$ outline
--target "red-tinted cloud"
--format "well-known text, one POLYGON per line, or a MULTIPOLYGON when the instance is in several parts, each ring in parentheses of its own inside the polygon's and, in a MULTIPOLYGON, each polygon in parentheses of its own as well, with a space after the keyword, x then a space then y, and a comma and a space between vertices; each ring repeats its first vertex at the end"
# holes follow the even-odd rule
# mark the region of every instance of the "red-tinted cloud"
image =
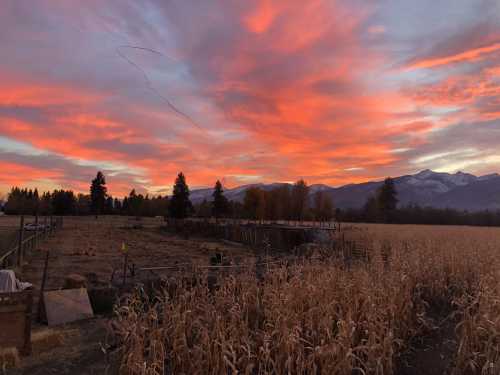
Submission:
POLYGON ((339 184, 380 177, 388 173, 404 173, 413 168, 403 150, 418 150, 428 144, 434 129, 453 127, 461 121, 498 121, 498 60, 500 48, 494 32, 479 29, 450 39, 439 35, 439 43, 423 50, 407 46, 415 54, 402 56, 391 53, 396 32, 375 18, 375 9, 362 2, 294 1, 217 2, 194 6, 188 2, 156 2, 152 0, 142 3, 124 1, 108 6, 92 1, 76 5, 79 17, 75 18, 75 8, 48 2, 30 6, 12 2, 0 12, 1 41, 7 50, 0 75, 0 136, 49 153, 53 159, 22 160, 11 157, 9 166, 22 172, 23 178, 6 177, 1 183, 6 185, 44 178, 85 192, 91 169, 104 169, 109 176, 112 192, 122 194, 133 188, 155 191, 171 185, 179 169, 185 172, 191 185, 212 185, 216 179, 225 179, 230 185, 251 181, 290 181, 304 176, 311 183, 339 184), (195 120, 202 130, 174 112, 169 103, 195 120), (47 164, 61 158, 61 165, 56 169, 47 164), (411 81, 416 73, 423 75, 422 81, 411 81), (393 69, 404 60, 406 69, 393 69))
POLYGON ((471 49, 452 55, 448 56, 425 59, 415 62, 408 66, 408 69, 412 69, 433 68, 445 65, 468 62, 475 62, 487 58, 489 54, 496 53, 500 50, 500 43, 495 43, 490 45, 475 48, 471 49))

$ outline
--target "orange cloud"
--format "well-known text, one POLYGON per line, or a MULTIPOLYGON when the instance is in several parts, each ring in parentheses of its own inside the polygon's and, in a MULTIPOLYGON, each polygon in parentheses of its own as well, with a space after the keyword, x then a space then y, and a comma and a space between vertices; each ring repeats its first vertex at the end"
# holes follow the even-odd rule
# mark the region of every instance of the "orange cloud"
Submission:
POLYGON ((30 182, 37 181, 39 185, 41 180, 47 180, 60 178, 61 174, 53 171, 49 171, 28 166, 4 161, 0 161, 0 167, 2 171, 2 176, 0 181, 0 185, 7 189, 14 186, 34 185, 30 182))
MULTIPOLYGON (((411 88, 404 90, 400 70, 395 77, 388 67, 408 56, 393 55, 389 40, 394 25, 379 26, 380 19, 369 19, 372 10, 355 2, 261 0, 242 5, 232 2, 210 3, 206 12, 198 15, 189 5, 150 4, 160 22, 155 22, 125 1, 113 7, 113 15, 105 18, 106 28, 99 27, 101 17, 92 18, 102 6, 94 2, 85 10, 82 24, 59 22, 55 26, 64 46, 52 42, 49 28, 32 43, 30 23, 13 39, 24 48, 10 47, 11 64, 3 64, 0 79, 0 135, 50 153, 66 161, 62 167, 48 166, 52 159, 38 163, 30 170, 14 169, 33 179, 44 177, 85 192, 95 169, 109 166, 108 182, 112 194, 170 187, 178 170, 185 172, 191 185, 212 185, 217 178, 225 178, 232 185, 255 179, 262 181, 289 181, 303 176, 311 183, 342 184, 376 177, 390 170, 405 172, 405 154, 392 151, 414 148, 427 144, 432 128, 451 127, 462 120, 497 119, 498 67, 486 68, 477 76, 454 72, 452 77, 444 73, 432 85, 413 82, 411 88), (162 52, 152 54, 139 50, 123 49, 129 63, 115 53, 120 41, 127 38, 162 52), (203 130, 187 125, 169 111, 166 98, 198 121, 203 130), (130 20, 130 27, 123 28, 122 19, 130 20), (449 110, 459 106, 459 114, 449 110), (81 50, 64 48, 78 46, 81 50), (84 32, 72 30, 82 27, 84 32)), ((464 52, 443 57, 416 57, 410 68, 430 68, 465 62, 468 67, 496 56, 500 44, 481 42, 485 47, 468 47, 475 42, 463 45, 464 52)), ((63 22, 70 10, 53 9, 63 22)), ((14 182, 14 175, 4 179, 14 182)))
POLYGON ((278 10, 275 4, 273 4, 271 0, 261 0, 256 2, 257 4, 253 12, 252 12, 244 18, 244 22, 249 30, 255 33, 259 34, 264 32, 270 27, 276 16, 278 12, 278 10))
MULTIPOLYGON (((6 105, 29 106, 48 106, 55 105, 59 106, 67 104, 78 103, 81 105, 87 105, 103 99, 103 94, 96 92, 91 92, 81 89, 59 85, 26 84, 22 82, 9 82, 13 78, 7 78, 6 82, 0 83, 0 104, 6 105)), ((4 76, 2 75, 0 71, 0 77, 4 76)))
POLYGON ((477 61, 483 59, 489 54, 493 53, 500 50, 500 43, 494 43, 494 44, 487 46, 476 48, 471 49, 457 54, 448 56, 426 59, 413 63, 406 68, 409 69, 419 69, 432 68, 450 64, 465 62, 472 62, 477 61))
POLYGON ((453 114, 446 114, 440 124, 448 125, 462 121, 480 122, 481 121, 491 121, 499 118, 498 113, 498 108, 500 100, 500 86, 498 79, 500 75, 498 67, 486 67, 469 73, 455 74, 435 83, 428 85, 423 85, 419 87, 408 90, 409 95, 417 102, 426 105, 431 105, 437 107, 453 107, 459 113, 453 114))

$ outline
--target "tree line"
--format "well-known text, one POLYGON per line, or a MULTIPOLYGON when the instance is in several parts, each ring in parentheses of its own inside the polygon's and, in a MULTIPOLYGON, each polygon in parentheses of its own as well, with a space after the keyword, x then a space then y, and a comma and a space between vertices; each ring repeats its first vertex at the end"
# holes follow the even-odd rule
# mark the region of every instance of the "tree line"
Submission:
POLYGON ((121 199, 115 198, 107 193, 106 181, 102 172, 98 172, 96 176, 91 182, 89 194, 75 193, 71 190, 56 190, 39 194, 38 189, 21 189, 17 187, 12 188, 3 209, 6 214, 45 215, 120 215, 143 216, 164 216, 168 206, 168 196, 153 196, 138 194, 134 189, 126 196, 121 199))
POLYGON ((375 194, 369 197, 362 208, 358 209, 352 209, 336 210, 336 216, 337 220, 347 222, 380 223, 409 224, 448 225, 493 226, 500 226, 500 210, 495 211, 487 210, 471 212, 449 208, 422 207, 415 204, 410 204, 398 207, 397 193, 394 182, 391 178, 387 178, 375 194))
POLYGON ((305 181, 301 180, 292 185, 284 184, 270 190, 265 190, 258 187, 251 187, 245 191, 243 203, 227 200, 221 182, 217 180, 214 187, 211 201, 205 200, 195 205, 190 201, 190 191, 184 173, 179 173, 174 184, 171 196, 151 196, 138 193, 134 189, 126 196, 121 199, 115 198, 108 193, 105 176, 99 171, 90 184, 89 194, 76 194, 70 190, 56 190, 39 194, 38 190, 12 188, 4 208, 6 214, 53 215, 102 215, 163 216, 182 218, 193 216, 206 218, 211 217, 219 218, 226 217, 260 220, 331 220, 335 214, 330 197, 325 192, 319 191, 310 197, 309 188, 305 181))
POLYGON ((190 191, 185 176, 182 172, 178 174, 173 187, 171 196, 152 196, 139 193, 134 189, 126 196, 120 199, 108 194, 105 177, 100 171, 90 184, 89 194, 76 194, 70 190, 56 190, 40 194, 37 189, 23 189, 13 187, 3 208, 6 214, 52 215, 98 215, 157 216, 177 218, 195 217, 208 218, 242 218, 256 220, 270 220, 325 221, 336 220, 348 222, 395 223, 408 224, 438 224, 463 225, 500 226, 500 211, 469 212, 450 209, 441 209, 411 205, 398 207, 397 191, 393 179, 387 178, 375 194, 369 197, 361 209, 335 209, 330 195, 324 191, 311 192, 310 188, 304 180, 299 180, 294 185, 283 184, 271 189, 251 187, 245 191, 243 202, 227 200, 221 182, 216 180, 211 199, 193 205, 190 199, 190 191))
POLYGON ((195 207, 195 214, 199 217, 221 217, 242 218, 256 220, 269 220, 328 221, 334 218, 334 209, 331 199, 323 190, 311 194, 308 186, 304 180, 300 180, 292 185, 284 184, 268 190, 257 187, 251 187, 246 189, 242 203, 227 200, 224 196, 219 180, 215 185, 212 202, 205 200, 195 207))

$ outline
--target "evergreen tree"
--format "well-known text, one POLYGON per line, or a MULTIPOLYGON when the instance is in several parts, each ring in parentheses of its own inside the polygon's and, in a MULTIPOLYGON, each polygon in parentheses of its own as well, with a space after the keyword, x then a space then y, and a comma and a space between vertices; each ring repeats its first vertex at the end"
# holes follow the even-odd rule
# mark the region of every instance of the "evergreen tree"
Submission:
POLYGON ((115 198, 113 204, 114 209, 114 213, 120 215, 118 214, 122 214, 122 202, 117 198, 115 198))
POLYGON ((40 214, 43 215, 48 215, 52 214, 53 209, 52 208, 52 198, 50 193, 48 192, 44 192, 40 201, 40 214))
POLYGON ((165 216, 168 211, 168 205, 169 201, 167 196, 163 197, 160 195, 151 199, 151 214, 154 216, 165 216))
POLYGON ((251 187, 246 189, 244 198, 243 207, 244 213, 247 218, 255 220, 258 219, 262 219, 263 213, 262 211, 265 211, 264 193, 261 188, 255 187, 251 187))
POLYGON ((86 194, 81 194, 81 193, 77 195, 76 209, 76 213, 79 215, 86 215, 90 214, 90 195, 86 194))
POLYGON ((378 219, 379 214, 378 213, 378 205, 377 200, 375 196, 370 196, 367 200, 363 208, 363 212, 364 220, 368 222, 376 222, 378 219))
POLYGON ((291 191, 289 183, 277 188, 276 218, 276 219, 281 220, 290 220, 292 213, 291 206, 290 202, 291 202, 291 191))
POLYGON ((6 214, 20 214, 22 209, 22 191, 17 187, 13 187, 8 195, 8 198, 6 204, 5 202, 4 210, 6 214))
POLYGON ((23 215, 21 214, 36 215, 39 208, 40 201, 37 188, 36 190, 28 189, 21 189, 17 187, 13 187, 10 192, 8 196, 7 202, 5 204, 4 209, 5 213, 10 214, 16 214, 23 215))
POLYGON ((330 198, 325 191, 319 191, 314 194, 314 214, 315 220, 320 221, 329 221, 332 219, 334 211, 332 202, 330 198))
POLYGON ((393 213, 396 209, 398 201, 397 197, 397 193, 394 182, 393 178, 387 177, 383 184, 379 189, 377 193, 377 206, 379 211, 380 219, 385 222, 390 222, 392 219, 393 213))
MULTIPOLYGON (((127 210, 126 214, 129 215, 135 216, 139 216, 140 210, 140 198, 137 194, 135 190, 136 189, 132 189, 127 200, 127 210)), ((125 200, 124 202, 124 208, 125 206, 125 200)))
POLYGON ((213 208, 211 202, 209 202, 205 199, 200 203, 198 203, 195 207, 195 215, 198 217, 204 218, 208 218, 211 216, 213 208))
POLYGON ((90 187, 91 207, 92 211, 96 216, 103 212, 107 195, 107 191, 105 179, 104 175, 99 171, 97 174, 95 179, 93 179, 90 187))
POLYGON ((219 180, 217 180, 215 186, 213 194, 212 211, 213 215, 217 218, 224 216, 228 213, 228 207, 229 207, 227 198, 224 195, 222 185, 219 180))
POLYGON ((178 219, 183 219, 189 216, 193 209, 192 203, 189 199, 190 192, 184 175, 181 171, 176 178, 172 197, 169 203, 169 213, 171 217, 178 219))
POLYGON ((40 203, 39 195, 38 190, 36 187, 33 194, 33 200, 34 200, 32 209, 33 209, 32 215, 38 215, 40 203))
POLYGON ((105 201, 104 208, 104 213, 108 215, 114 214, 113 213, 114 209, 113 204, 113 198, 110 196, 108 196, 105 201))
POLYGON ((308 207, 308 197, 309 189, 305 181, 301 179, 294 184, 292 188, 292 199, 293 215, 293 219, 301 221, 305 218, 308 207))
POLYGON ((124 197, 122 205, 122 213, 123 215, 127 215, 129 214, 130 206, 128 197, 124 197))
POLYGON ((77 201, 73 191, 67 190, 69 191, 62 190, 54 190, 52 194, 52 203, 53 213, 56 215, 73 215, 76 211, 76 205, 77 201))

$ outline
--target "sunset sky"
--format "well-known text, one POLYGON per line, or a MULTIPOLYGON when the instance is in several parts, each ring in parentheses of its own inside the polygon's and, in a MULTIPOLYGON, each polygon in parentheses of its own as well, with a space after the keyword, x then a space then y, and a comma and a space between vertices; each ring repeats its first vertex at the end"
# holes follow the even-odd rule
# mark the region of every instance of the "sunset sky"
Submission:
POLYGON ((108 0, 63 1, 0 0, 0 193, 15 185, 52 189, 59 186, 85 192, 98 169, 104 171, 111 195, 123 195, 133 188, 155 194, 169 191, 177 173, 182 170, 192 188, 212 186, 217 178, 229 187, 256 182, 293 181, 303 177, 307 182, 337 185, 411 173, 424 169, 453 172, 460 170, 478 174, 500 172, 500 1, 496 0, 345 0, 270 1, 108 0))

